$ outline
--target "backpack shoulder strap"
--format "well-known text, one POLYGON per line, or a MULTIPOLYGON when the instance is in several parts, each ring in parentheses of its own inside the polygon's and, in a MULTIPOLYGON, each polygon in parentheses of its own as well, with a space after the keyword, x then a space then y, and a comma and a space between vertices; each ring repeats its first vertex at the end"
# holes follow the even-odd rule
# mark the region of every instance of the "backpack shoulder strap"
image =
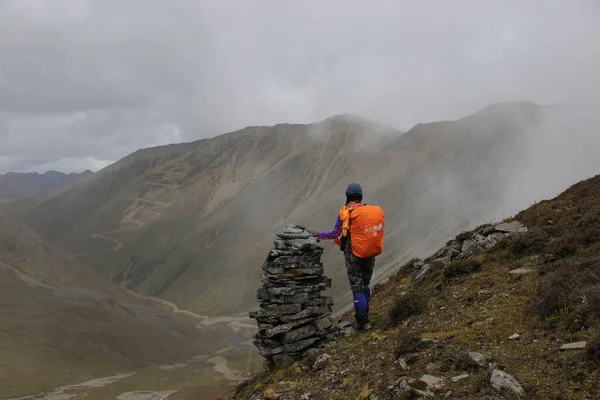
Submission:
POLYGON ((352 210, 352 208, 348 206, 345 206, 340 209, 340 213, 339 215, 342 222, 342 236, 346 237, 349 230, 350 224, 350 214, 352 210))

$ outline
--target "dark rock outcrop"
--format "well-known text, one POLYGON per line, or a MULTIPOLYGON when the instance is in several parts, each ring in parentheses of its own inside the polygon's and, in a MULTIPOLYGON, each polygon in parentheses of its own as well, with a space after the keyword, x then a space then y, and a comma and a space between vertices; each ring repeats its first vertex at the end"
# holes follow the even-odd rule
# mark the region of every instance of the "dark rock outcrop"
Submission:
POLYGON ((288 224, 282 232, 278 233, 274 246, 262 267, 263 273, 262 285, 257 294, 260 308, 250 313, 250 317, 257 320, 258 328, 254 343, 261 355, 265 357, 269 366, 281 366, 288 365, 303 357, 307 351, 320 345, 334 337, 334 326, 330 317, 333 305, 332 298, 321 295, 331 284, 331 280, 325 276, 321 258, 323 249, 314 238, 302 227, 288 224))
POLYGON ((431 271, 447 265, 454 261, 468 259, 473 255, 482 252, 491 247, 504 238, 517 234, 527 232, 527 227, 517 221, 510 221, 512 222, 486 225, 472 232, 463 232, 457 235, 455 239, 450 241, 432 256, 424 260, 414 263, 414 278, 415 282, 419 282, 425 278, 431 271))

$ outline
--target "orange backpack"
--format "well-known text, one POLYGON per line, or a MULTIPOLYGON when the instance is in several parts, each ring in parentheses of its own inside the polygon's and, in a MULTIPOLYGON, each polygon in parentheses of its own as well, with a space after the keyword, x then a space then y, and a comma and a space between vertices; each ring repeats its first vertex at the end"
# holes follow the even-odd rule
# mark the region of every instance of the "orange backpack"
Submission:
POLYGON ((362 258, 369 258, 377 256, 382 253, 383 248, 384 230, 384 212, 380 206, 368 205, 364 205, 350 210, 349 220, 350 224, 350 237, 353 254, 357 257, 362 258))

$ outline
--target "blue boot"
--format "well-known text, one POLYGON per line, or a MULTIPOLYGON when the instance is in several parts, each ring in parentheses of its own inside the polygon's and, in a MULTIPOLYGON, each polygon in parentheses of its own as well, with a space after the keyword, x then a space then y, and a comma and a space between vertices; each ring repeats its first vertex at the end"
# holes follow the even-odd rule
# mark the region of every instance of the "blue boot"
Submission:
POLYGON ((368 319, 368 299, 365 292, 361 291, 362 292, 353 292, 355 315, 356 321, 359 327, 369 322, 368 319))

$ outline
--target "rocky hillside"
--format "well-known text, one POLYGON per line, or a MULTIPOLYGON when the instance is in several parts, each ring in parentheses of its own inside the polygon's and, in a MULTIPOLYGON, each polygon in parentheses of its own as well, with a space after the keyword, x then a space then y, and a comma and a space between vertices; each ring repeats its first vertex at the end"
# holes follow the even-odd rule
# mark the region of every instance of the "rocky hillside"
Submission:
POLYGON ((208 333, 200 331, 192 320, 178 318, 143 299, 111 284, 41 239, 37 234, 0 215, 0 350, 0 394, 3 399, 39 393, 63 385, 134 370, 146 366, 172 362, 209 351, 214 344, 206 340, 208 333))
POLYGON ((39 197, 45 197, 53 193, 72 182, 78 179, 93 174, 88 169, 80 174, 76 173, 67 174, 55 171, 49 171, 43 174, 35 173, 14 173, 10 172, 0 176, 0 199, 34 198, 39 197))
MULTIPOLYGON (((386 212, 386 250, 380 259, 378 273, 381 277, 415 254, 434 249, 447 237, 490 216, 503 202, 504 190, 515 175, 522 175, 521 164, 527 153, 522 137, 537 126, 545 108, 527 102, 493 105, 460 120, 417 125, 405 134, 365 119, 344 115, 307 125, 282 124, 272 127, 252 127, 199 142, 141 150, 50 197, 14 213, 50 240, 110 280, 143 294, 159 296, 185 308, 205 314, 228 314, 248 311, 254 304, 254 294, 260 278, 260 266, 271 244, 274 232, 290 220, 316 229, 331 229, 337 212, 344 201, 343 190, 349 181, 363 182, 366 202, 380 204, 386 212)), ((333 281, 332 293, 338 305, 348 304, 345 274, 339 250, 327 245, 323 260, 333 281)))
POLYGON ((412 260, 385 283, 375 286, 372 308, 375 331, 358 333, 346 327, 346 337, 324 347, 304 360, 271 373, 263 373, 243 384, 223 399, 413 399, 420 398, 487 399, 523 398, 538 399, 593 399, 600 392, 600 235, 600 175, 573 186, 552 200, 540 202, 501 224, 483 225, 473 231, 461 233, 430 257, 412 260))

